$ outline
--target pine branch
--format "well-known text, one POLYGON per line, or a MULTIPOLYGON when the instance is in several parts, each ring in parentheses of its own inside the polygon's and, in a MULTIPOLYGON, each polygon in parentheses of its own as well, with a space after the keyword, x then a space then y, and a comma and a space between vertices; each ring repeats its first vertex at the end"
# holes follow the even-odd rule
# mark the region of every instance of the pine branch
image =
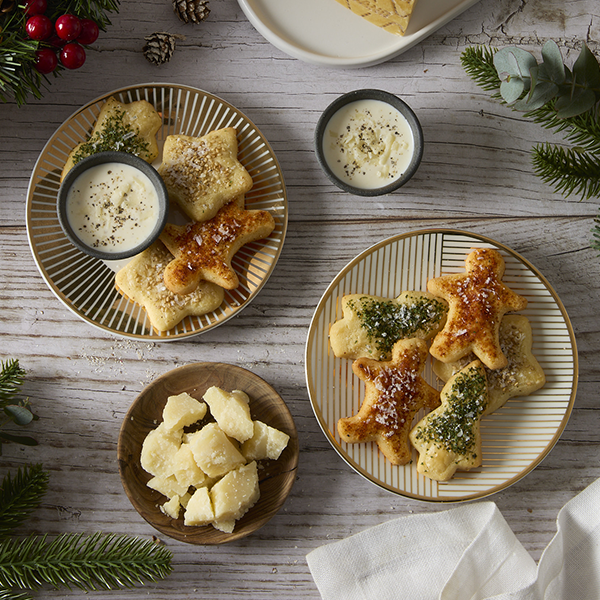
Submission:
POLYGON ((0 600, 33 600, 30 594, 22 592, 17 592, 7 589, 0 587, 0 600))
POLYGON ((564 148, 547 143, 533 148, 532 157, 535 173, 544 181, 554 186, 556 190, 567 197, 574 193, 585 199, 600 196, 600 155, 585 152, 578 148, 564 148))
POLYGON ((17 359, 10 359, 5 362, 3 361, 0 362, 0 406, 4 406, 13 399, 15 395, 19 392, 24 380, 26 374, 25 370, 21 368, 17 359))
POLYGON ((591 231, 593 235, 591 243, 591 248, 594 249, 600 253, 600 215, 594 219, 594 226, 591 231))
MULTIPOLYGON (((493 58, 496 51, 490 47, 484 46, 478 46, 476 47, 467 47, 461 56, 461 63, 467 74, 483 89, 487 91, 494 91, 499 90, 501 82, 493 62, 493 58)), ((501 98, 499 93, 492 95, 495 98, 501 98)))
POLYGON ((164 578, 171 572, 171 553, 167 548, 149 540, 114 534, 105 535, 99 532, 88 536, 77 534, 63 534, 49 543, 47 536, 31 536, 20 541, 8 539, 0 542, 0 588, 36 589, 45 583, 57 587, 76 587, 86 591, 102 589, 118 589, 164 578))
POLYGON ((26 519, 39 505, 46 491, 49 477, 47 472, 43 471, 41 464, 27 466, 23 469, 18 469, 15 477, 11 479, 10 472, 5 476, 0 487, 0 540, 26 519))

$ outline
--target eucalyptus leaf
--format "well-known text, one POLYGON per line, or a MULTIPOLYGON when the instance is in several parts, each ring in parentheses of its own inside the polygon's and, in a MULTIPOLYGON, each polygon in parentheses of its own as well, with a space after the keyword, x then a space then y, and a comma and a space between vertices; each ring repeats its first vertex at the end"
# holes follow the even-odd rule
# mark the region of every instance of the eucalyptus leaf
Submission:
POLYGON ((573 66, 573 73, 576 83, 587 88, 595 88, 595 94, 600 98, 600 65, 585 43, 580 53, 573 66))
POLYGON ((518 100, 526 89, 525 82, 518 77, 512 77, 507 81, 503 81, 500 86, 500 94, 506 103, 510 104, 518 100))
POLYGON ((494 65, 499 75, 502 73, 507 73, 511 76, 519 76, 524 80, 529 78, 529 73, 531 68, 537 66, 537 61, 532 54, 517 47, 507 47, 496 52, 493 58, 494 65))
POLYGON ((0 443, 4 441, 17 443, 22 445, 31 446, 35 446, 39 443, 34 439, 30 437, 26 436, 21 436, 9 434, 5 432, 0 432, 0 443))
POLYGON ((579 115, 591 109, 596 104, 596 96, 592 90, 583 88, 577 88, 572 95, 564 95, 559 97, 555 103, 556 115, 559 118, 564 119, 579 115))
POLYGON ((542 49, 542 53, 544 72, 544 76, 546 76, 553 82, 558 85, 562 85, 565 81, 566 76, 565 71, 565 67, 559 47, 553 40, 548 40, 544 45, 542 49))
POLYGON ((513 105, 514 110, 529 112, 540 108, 555 97, 559 91, 559 87, 554 83, 546 81, 540 81, 525 99, 524 98, 513 105))
POLYGON ((22 406, 16 405, 9 405, 4 407, 4 411, 10 418, 14 423, 23 426, 29 424, 33 419, 33 415, 30 410, 22 406))

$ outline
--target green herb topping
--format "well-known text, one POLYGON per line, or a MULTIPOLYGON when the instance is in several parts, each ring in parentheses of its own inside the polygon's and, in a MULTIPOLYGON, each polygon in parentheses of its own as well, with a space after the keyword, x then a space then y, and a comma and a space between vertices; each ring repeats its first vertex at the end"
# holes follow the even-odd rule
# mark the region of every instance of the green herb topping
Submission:
POLYGON ((75 164, 90 155, 105 151, 119 151, 129 153, 138 156, 148 152, 148 142, 143 139, 139 134, 139 130, 134 129, 131 125, 124 123, 123 118, 126 112, 122 111, 117 111, 108 117, 101 130, 97 131, 85 142, 78 148, 73 157, 73 163, 75 164))
POLYGON ((361 321, 361 325, 367 332, 369 341, 375 344, 376 348, 384 355, 389 353, 397 340, 414 336, 418 331, 422 331, 426 334, 434 328, 446 314, 446 306, 441 302, 435 299, 422 298, 407 304, 401 304, 392 300, 386 301, 375 300, 367 296, 360 298, 358 302, 352 301, 348 303, 349 308, 355 312, 361 321))
POLYGON ((415 435, 416 439, 428 442, 434 442, 437 446, 461 456, 465 456, 472 450, 476 440, 473 429, 487 406, 487 391, 486 378, 480 369, 473 368, 457 375, 452 386, 447 408, 444 412, 428 418, 425 425, 419 426, 415 435))

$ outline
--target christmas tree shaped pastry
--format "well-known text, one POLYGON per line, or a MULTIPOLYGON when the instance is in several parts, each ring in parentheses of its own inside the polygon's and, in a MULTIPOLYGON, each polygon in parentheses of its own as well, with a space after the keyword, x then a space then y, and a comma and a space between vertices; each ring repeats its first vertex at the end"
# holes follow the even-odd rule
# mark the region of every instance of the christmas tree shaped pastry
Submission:
POLYGON ((231 262, 236 252, 245 244, 269 236, 275 225, 273 217, 269 212, 260 210, 246 210, 239 207, 237 201, 232 201, 219 210, 212 219, 202 222, 195 222, 182 226, 167 224, 160 237, 163 242, 175 257, 165 269, 164 280, 168 289, 178 294, 187 294, 196 289, 200 281, 204 280, 212 282, 226 289, 235 289, 239 284, 239 278, 232 267, 231 262))
POLYGON ((472 352, 490 369, 506 367, 507 359, 499 346, 499 331, 501 319, 506 312, 522 310, 527 307, 527 300, 511 290, 501 281, 505 267, 504 261, 499 252, 493 249, 475 249, 465 259, 466 272, 441 276, 428 281, 428 291, 445 299, 449 305, 448 317, 444 328, 435 337, 430 348, 431 355, 443 362, 453 362, 472 352))
POLYGON ((392 464, 403 465, 410 461, 411 455, 408 437, 413 418, 418 411, 423 408, 430 410, 439 405, 439 393, 422 379, 421 374, 428 355, 426 343, 422 340, 413 338, 399 341, 394 345, 391 361, 378 361, 366 358, 360 358, 353 363, 352 368, 357 377, 365 382, 365 396, 360 409, 356 415, 338 420, 337 427, 341 439, 347 443, 376 442, 380 450, 392 464))
POLYGON ((410 433, 410 441, 419 453, 417 464, 418 472, 434 480, 445 481, 450 479, 459 468, 467 470, 481 465, 481 444, 480 421, 488 406, 486 374, 481 362, 477 359, 453 376, 446 384, 441 393, 441 405, 423 418, 410 433))
POLYGON ((354 359, 366 357, 387 361, 391 356, 392 348, 396 341, 412 337, 428 340, 441 330, 446 320, 448 306, 444 300, 426 292, 406 291, 399 295, 396 299, 360 294, 345 295, 342 299, 343 317, 330 327, 330 343, 336 357, 354 359))

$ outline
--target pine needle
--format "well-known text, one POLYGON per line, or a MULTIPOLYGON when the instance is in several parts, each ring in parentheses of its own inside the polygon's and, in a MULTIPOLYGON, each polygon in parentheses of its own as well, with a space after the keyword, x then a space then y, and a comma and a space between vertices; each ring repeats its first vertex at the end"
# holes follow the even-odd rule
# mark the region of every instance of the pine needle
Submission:
POLYGON ((566 197, 576 193, 583 199, 588 199, 600 196, 600 155, 585 152, 578 148, 565 148, 547 143, 533 148, 532 157, 535 172, 544 181, 554 186, 556 190, 566 197))
POLYGON ((48 483, 48 473, 43 470, 41 464, 27 466, 23 469, 19 468, 13 479, 9 473, 4 477, 0 491, 0 540, 4 537, 27 518, 39 505, 46 491, 48 483))
POLYGON ((171 572, 171 553, 167 548, 152 541, 123 535, 103 534, 99 532, 86 536, 79 534, 64 534, 51 541, 45 536, 30 536, 20 541, 8 539, 0 542, 0 588, 35 589, 44 584, 50 584, 56 587, 77 588, 87 591, 128 587, 164 578, 171 572))
MULTIPOLYGON (((486 46, 478 46, 476 47, 467 47, 461 56, 461 63, 467 74, 476 82, 478 86, 487 91, 495 91, 499 89, 501 82, 493 62, 494 55, 496 50, 486 46)), ((499 93, 492 96, 494 97, 500 97, 499 93)))
POLYGON ((25 370, 21 368, 17 359, 11 359, 9 360, 0 362, 0 406, 4 406, 8 402, 12 400, 14 396, 18 393, 23 383, 26 374, 25 370))

